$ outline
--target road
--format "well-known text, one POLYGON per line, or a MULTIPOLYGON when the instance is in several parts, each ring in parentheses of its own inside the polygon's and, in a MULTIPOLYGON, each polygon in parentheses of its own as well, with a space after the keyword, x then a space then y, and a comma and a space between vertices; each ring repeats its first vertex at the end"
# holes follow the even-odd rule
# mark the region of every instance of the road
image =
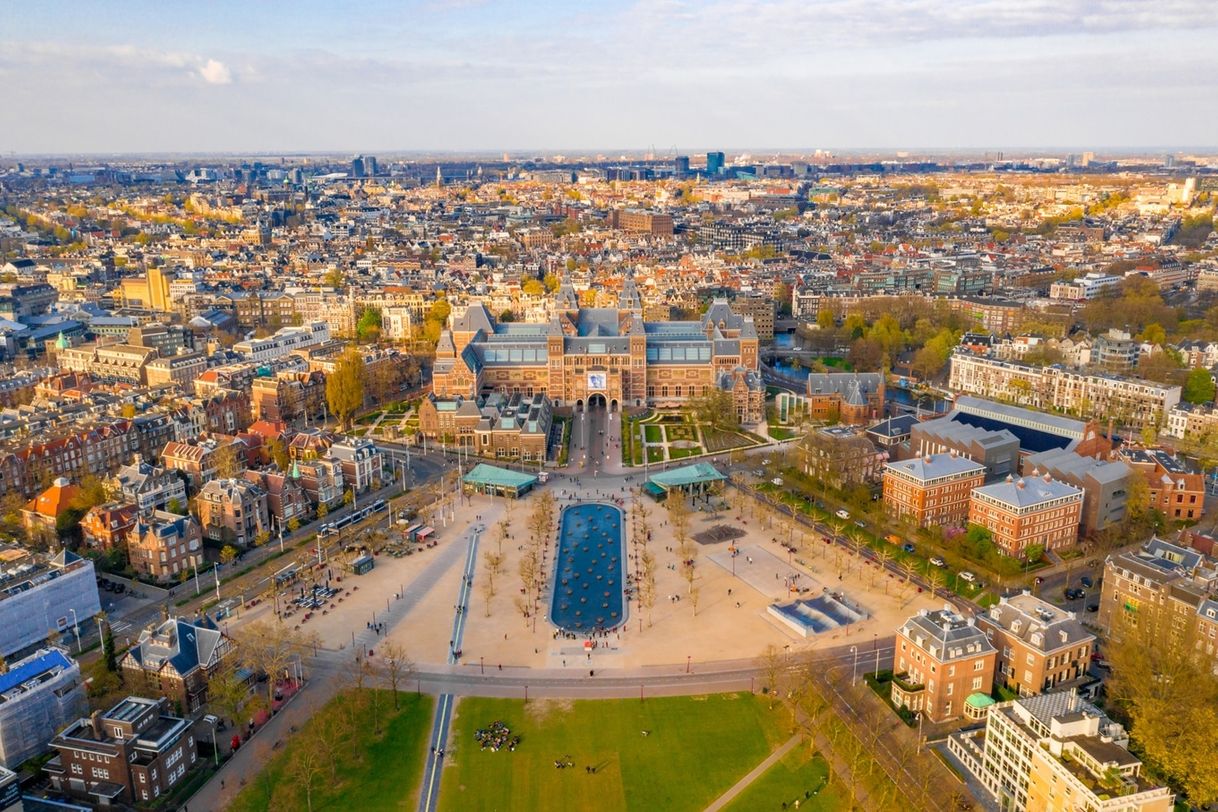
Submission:
MULTIPOLYGON (((438 801, 443 762, 448 744, 453 707, 456 701, 452 692, 441 689, 430 738, 430 744, 425 763, 423 788, 420 795, 419 812, 435 812, 438 801)), ((459 663, 463 642, 463 638, 476 566, 478 542, 485 526, 478 524, 469 531, 463 575, 454 609, 452 634, 447 662, 450 667, 459 663)))

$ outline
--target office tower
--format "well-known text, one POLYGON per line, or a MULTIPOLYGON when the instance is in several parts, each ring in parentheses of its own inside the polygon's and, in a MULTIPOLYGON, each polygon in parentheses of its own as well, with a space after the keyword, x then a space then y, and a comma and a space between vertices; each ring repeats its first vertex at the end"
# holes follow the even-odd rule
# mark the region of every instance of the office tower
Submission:
POLYGON ((706 172, 708 176, 712 176, 721 174, 725 166, 725 156, 723 152, 708 152, 706 157, 707 159, 707 165, 706 172))
POLYGON ((688 175, 690 170, 690 160, 688 156, 676 156, 674 160, 674 174, 678 177, 683 177, 688 175))
POLYGON ((365 159, 365 168, 368 176, 372 177, 378 175, 378 164, 375 156, 367 156, 365 159))
POLYGON ((351 162, 351 169, 350 173, 352 177, 357 178, 365 177, 365 164, 363 156, 355 156, 351 162))

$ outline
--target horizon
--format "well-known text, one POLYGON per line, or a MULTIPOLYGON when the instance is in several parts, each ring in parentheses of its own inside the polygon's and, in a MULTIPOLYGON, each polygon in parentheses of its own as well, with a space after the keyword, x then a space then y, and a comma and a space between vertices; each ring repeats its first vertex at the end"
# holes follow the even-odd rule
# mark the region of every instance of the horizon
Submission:
MULTIPOLYGON (((1 155, 298 154, 363 153, 622 152, 698 154, 682 144, 819 143, 832 152, 1101 150, 1120 153, 1190 149, 1200 134, 1218 130, 1218 67, 1218 19, 1210 3, 1193 0, 1152 7, 1134 0, 1033 2, 1011 7, 986 0, 912 5, 897 0, 730 0, 563 4, 540 1, 511 4, 478 0, 415 0, 402 6, 378 0, 351 8, 307 0, 289 7, 223 1, 201 9, 130 0, 97 7, 74 0, 53 1, 12 11, 0 50, 0 104, 13 118, 0 141, 1 155), (956 146, 893 146, 900 143, 956 146)), ((789 152, 807 148, 714 146, 724 151, 789 152)))

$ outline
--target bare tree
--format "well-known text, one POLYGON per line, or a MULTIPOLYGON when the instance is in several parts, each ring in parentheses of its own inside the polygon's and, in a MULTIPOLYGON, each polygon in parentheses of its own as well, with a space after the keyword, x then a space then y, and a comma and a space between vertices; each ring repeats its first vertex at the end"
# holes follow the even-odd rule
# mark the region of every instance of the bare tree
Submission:
POLYGON ((395 711, 400 708, 399 685, 409 679, 414 670, 414 664, 408 656, 405 647, 397 643, 387 642, 380 648, 385 673, 388 678, 393 695, 395 711))
POLYGON ((287 674, 289 666, 304 653, 309 644, 308 639, 284 624, 264 621, 258 621, 241 628, 235 636, 237 642, 236 655, 238 662, 256 672, 267 674, 268 703, 272 702, 277 682, 287 674))
POLYGON ((780 679, 785 665, 784 651, 774 644, 769 644, 761 654, 760 663, 764 673, 763 677, 766 692, 769 697, 769 708, 773 708, 778 691, 780 679))
POLYGON ((313 736, 303 736, 294 738, 293 753, 289 760, 287 772, 291 779, 291 784, 304 792, 307 812, 312 812, 312 796, 328 767, 329 755, 324 746, 313 736))

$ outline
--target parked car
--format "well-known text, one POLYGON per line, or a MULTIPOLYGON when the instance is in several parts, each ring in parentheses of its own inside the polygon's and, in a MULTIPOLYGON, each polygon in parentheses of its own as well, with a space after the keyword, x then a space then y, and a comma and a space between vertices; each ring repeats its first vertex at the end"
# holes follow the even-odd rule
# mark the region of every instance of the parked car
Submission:
POLYGON ((905 553, 912 554, 916 551, 915 545, 909 542, 907 542, 902 545, 902 549, 905 553))
POLYGON ((934 556, 929 559, 930 564, 936 567, 941 568, 945 568, 946 564, 945 560, 938 556, 934 556))
POLYGON ((779 477, 774 477, 771 481, 773 485, 780 487, 783 485, 783 480, 779 477))
POLYGON ((835 514, 839 518, 843 520, 849 520, 850 514, 844 509, 838 509, 835 514))
POLYGON ((1086 593, 1083 589, 1075 588, 1067 588, 1064 593, 1066 600, 1075 600, 1084 597, 1086 593))
POLYGON ((1093 579, 1089 576, 1084 575, 1080 578, 1080 582, 1083 588, 1091 588, 1094 584, 1093 579))
POLYGON ((960 579, 965 581, 971 584, 976 582, 977 580, 976 576, 970 571, 961 571, 958 576, 960 579))
POLYGON ((1036 576, 1034 580, 1034 583, 1039 586, 1040 585, 1044 583, 1044 577, 1040 576, 1036 576))
POLYGON ((1092 613, 1098 612, 1099 607, 1099 603, 1089 603, 1086 608, 1087 612, 1092 613))

